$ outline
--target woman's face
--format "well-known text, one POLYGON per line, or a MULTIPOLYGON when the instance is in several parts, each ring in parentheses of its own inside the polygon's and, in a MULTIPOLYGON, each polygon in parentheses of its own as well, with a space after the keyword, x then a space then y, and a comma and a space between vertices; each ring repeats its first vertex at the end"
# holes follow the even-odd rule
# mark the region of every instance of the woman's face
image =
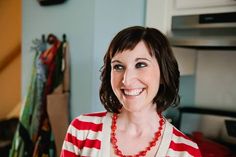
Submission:
POLYGON ((153 102, 152 102, 158 91, 160 82, 160 71, 158 63, 154 55, 151 56, 144 42, 140 41, 133 50, 126 50, 121 53, 116 53, 114 57, 112 58, 111 63, 111 85, 114 92, 120 102, 123 106, 123 108, 129 111, 134 112, 142 111, 144 109, 149 109, 151 106, 153 109, 153 102))

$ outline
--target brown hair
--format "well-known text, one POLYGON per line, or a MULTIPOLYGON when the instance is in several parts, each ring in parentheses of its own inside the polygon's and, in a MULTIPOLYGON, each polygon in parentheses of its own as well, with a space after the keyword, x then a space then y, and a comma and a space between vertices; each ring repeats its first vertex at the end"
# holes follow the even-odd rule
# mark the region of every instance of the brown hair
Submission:
POLYGON ((111 60, 117 52, 119 53, 125 50, 133 50, 140 41, 144 41, 144 42, 149 50, 150 54, 155 56, 158 62, 160 69, 160 86, 157 94, 154 98, 153 101, 156 105, 157 112, 162 112, 170 106, 179 104, 179 93, 178 95, 179 87, 179 74, 178 65, 171 48, 169 43, 167 39, 161 32, 156 29, 152 28, 147 28, 139 26, 132 26, 134 27, 129 27, 121 31, 115 36, 111 42, 107 51, 104 57, 104 64, 101 69, 101 74, 100 78, 102 82, 101 81, 100 94, 100 99, 106 110, 110 112, 118 113, 122 107, 122 105, 117 98, 114 93, 112 89, 110 80, 111 78, 111 60))

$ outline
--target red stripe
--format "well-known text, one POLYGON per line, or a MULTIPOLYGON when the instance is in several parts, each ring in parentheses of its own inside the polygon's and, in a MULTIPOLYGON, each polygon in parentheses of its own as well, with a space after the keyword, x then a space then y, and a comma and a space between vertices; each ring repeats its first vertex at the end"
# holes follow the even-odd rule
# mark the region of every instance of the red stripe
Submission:
POLYGON ((191 141, 192 141, 190 138, 178 130, 174 128, 173 129, 173 134, 175 134, 177 136, 182 137, 191 141))
POLYGON ((172 141, 171 142, 169 148, 170 148, 176 151, 186 151, 190 154, 195 157, 201 157, 201 155, 199 149, 197 149, 191 146, 187 145, 183 143, 176 143, 172 141))
POLYGON ((91 148, 95 148, 100 149, 101 145, 101 141, 99 140, 92 140, 88 139, 82 140, 77 139, 76 137, 68 133, 67 132, 65 140, 69 142, 78 147, 78 149, 81 149, 85 147, 91 148))
POLYGON ((64 149, 61 153, 60 157, 89 157, 87 156, 79 156, 81 155, 75 156, 77 155, 72 152, 65 150, 64 149))
POLYGON ((90 148, 95 148, 100 149, 101 145, 101 141, 99 140, 94 140, 86 139, 85 144, 84 146, 90 148))
POLYGON ((74 119, 76 120, 73 120, 71 124, 77 129, 80 130, 91 130, 96 132, 101 131, 102 131, 102 125, 103 127, 102 123, 98 124, 93 123, 91 122, 87 122, 81 121, 78 119, 74 119))
POLYGON ((106 110, 105 112, 101 112, 95 113, 84 114, 84 116, 92 116, 103 117, 107 114, 106 110))
POLYGON ((74 153, 66 150, 62 150, 60 156, 61 157, 79 157, 74 153))

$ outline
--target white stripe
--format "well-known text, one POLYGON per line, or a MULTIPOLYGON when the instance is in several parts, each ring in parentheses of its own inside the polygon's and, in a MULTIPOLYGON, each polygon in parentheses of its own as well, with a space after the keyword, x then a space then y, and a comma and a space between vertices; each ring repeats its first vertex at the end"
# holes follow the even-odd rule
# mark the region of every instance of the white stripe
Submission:
POLYGON ((186 151, 176 151, 172 149, 169 149, 166 156, 169 157, 194 157, 186 151))
POLYGON ((193 147, 197 149, 198 149, 198 147, 196 143, 192 142, 192 141, 180 136, 175 136, 177 135, 173 134, 172 141, 174 141, 176 143, 182 143, 193 147))
POLYGON ((76 118, 79 120, 85 122, 91 122, 95 124, 101 124, 102 122, 103 117, 93 116, 88 116, 82 115, 76 118))
POLYGON ((111 150, 110 146, 111 146, 110 142, 111 126, 112 120, 112 116, 113 114, 108 112, 106 116, 103 121, 103 132, 101 133, 102 137, 101 147, 101 151, 98 157, 109 157, 110 155, 110 148, 111 150))
POLYGON ((99 152, 99 149, 95 148, 93 148, 83 147, 82 150, 78 149, 78 147, 77 146, 72 144, 72 143, 65 141, 64 141, 62 149, 65 150, 66 150, 75 154, 78 156, 80 155, 81 156, 97 156, 99 152))
POLYGON ((81 156, 97 157, 99 153, 100 150, 95 148, 92 148, 84 147, 81 152, 81 156))
POLYGON ((161 141, 158 151, 159 152, 157 152, 155 157, 166 157, 167 151, 168 151, 171 140, 173 129, 172 123, 171 125, 166 119, 165 121, 166 122, 165 124, 163 132, 164 133, 162 138, 161 141))
POLYGON ((71 125, 69 128, 67 133, 71 133, 70 134, 75 137, 79 140, 86 140, 84 139, 96 140, 96 139, 101 141, 101 131, 97 132, 95 132, 91 130, 79 130, 73 126, 71 125))
POLYGON ((75 145, 74 145, 71 143, 67 141, 64 141, 62 148, 64 150, 66 150, 75 154, 78 156, 80 153, 80 149, 77 149, 79 148, 75 145))

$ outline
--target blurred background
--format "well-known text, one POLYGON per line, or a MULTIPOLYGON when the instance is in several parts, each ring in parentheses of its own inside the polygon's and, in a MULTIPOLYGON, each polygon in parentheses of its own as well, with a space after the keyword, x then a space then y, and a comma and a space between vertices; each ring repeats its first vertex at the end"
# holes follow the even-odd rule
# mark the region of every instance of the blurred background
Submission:
MULTIPOLYGON (((220 126, 214 138, 222 139, 222 134, 221 132, 225 118, 235 120, 235 116, 231 116, 236 110, 236 61, 236 44, 235 33, 236 23, 235 18, 236 6, 236 2, 231 0, 168 0, 164 1, 160 0, 103 0, 99 1, 91 0, 67 0, 61 4, 45 6, 40 5, 40 0, 0 0, 0 43, 1 47, 0 52, 0 120, 4 121, 13 118, 19 118, 20 113, 27 95, 32 71, 33 60, 35 53, 31 49, 33 40, 37 38, 41 39, 42 35, 52 33, 62 39, 62 35, 66 34, 67 40, 69 44, 70 60, 70 82, 71 86, 70 93, 70 102, 68 106, 69 111, 68 116, 70 120, 83 113, 98 111, 104 110, 99 99, 100 74, 99 70, 102 66, 103 58, 110 41, 118 31, 126 27, 136 25, 154 27, 158 29, 168 36, 179 64, 181 76, 180 81, 180 92, 181 100, 180 107, 203 108, 229 112, 230 114, 223 115, 224 119, 216 120, 221 122, 215 124, 220 126), (205 21, 206 26, 202 26, 197 19, 197 25, 192 25, 188 23, 184 23, 184 19, 190 15, 195 15, 189 19, 197 18, 201 15, 207 15, 207 19, 217 18, 217 20, 209 21, 205 21), (181 17, 175 26, 173 21, 175 17, 181 17), (204 36, 205 32, 210 32, 208 36, 204 36), (189 43, 186 41, 191 41, 195 39, 197 40, 189 43), (229 31, 228 35, 223 33, 229 31), (231 13, 226 15, 223 13, 231 13), (188 32, 195 32, 192 34, 188 32)), ((174 125, 180 127, 179 108, 171 108, 165 112, 166 116, 171 120, 174 125)), ((212 120, 210 117, 210 122, 203 126, 199 124, 195 131, 203 131, 198 127, 208 127, 212 120)), ((185 124, 190 124, 189 128, 196 126, 192 119, 185 124)), ((227 137, 228 141, 235 144, 235 138, 227 137)), ((13 130, 17 127, 13 121, 13 130)), ((195 120, 202 121, 198 116, 195 120)), ((196 113, 191 113, 190 118, 191 116, 196 113)))

